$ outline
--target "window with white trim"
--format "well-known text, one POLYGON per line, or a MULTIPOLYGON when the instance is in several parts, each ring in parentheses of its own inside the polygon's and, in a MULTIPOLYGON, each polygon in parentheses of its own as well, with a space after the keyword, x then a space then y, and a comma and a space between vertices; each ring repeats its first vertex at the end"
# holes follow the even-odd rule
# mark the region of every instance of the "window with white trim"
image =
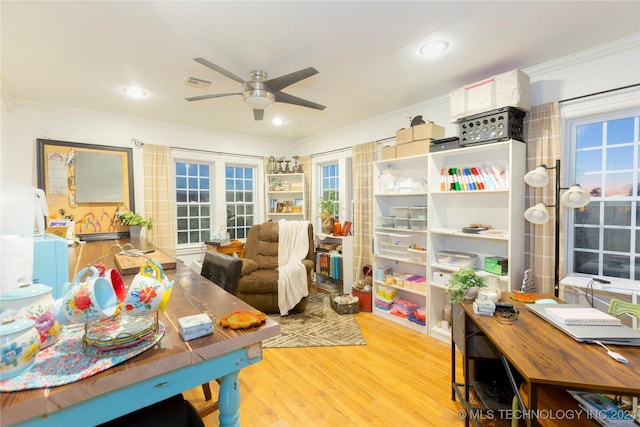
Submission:
POLYGON ((210 240, 211 232, 211 210, 212 206, 210 176, 211 167, 208 163, 182 162, 177 161, 175 165, 176 177, 176 198, 177 244, 183 244, 204 242, 210 240))
POLYGON ((321 178, 320 189, 321 199, 326 201, 330 200, 335 202, 334 208, 335 206, 334 216, 339 216, 339 202, 340 198, 339 185, 339 164, 337 163, 325 164, 321 166, 321 178))
POLYGON ((255 186, 254 179, 255 173, 254 168, 243 166, 226 166, 225 173, 225 192, 227 212, 227 230, 230 234, 230 239, 246 239, 250 226, 255 223, 255 201, 254 194, 255 186))
POLYGON ((255 193, 255 189, 263 185, 260 179, 262 159, 240 159, 216 155, 198 154, 197 158, 190 152, 174 153, 176 177, 176 239, 178 246, 198 245, 212 240, 218 232, 228 232, 231 239, 245 239, 249 229, 263 213, 258 207, 261 199, 260 195, 255 193))
POLYGON ((573 182, 579 183, 591 196, 591 202, 584 208, 576 209, 573 215, 572 236, 567 243, 569 254, 568 272, 582 273, 597 276, 604 276, 636 280, 640 280, 640 232, 638 228, 640 221, 640 154, 639 150, 640 112, 635 109, 608 114, 599 114, 584 118, 578 118, 567 122, 573 165, 573 182))

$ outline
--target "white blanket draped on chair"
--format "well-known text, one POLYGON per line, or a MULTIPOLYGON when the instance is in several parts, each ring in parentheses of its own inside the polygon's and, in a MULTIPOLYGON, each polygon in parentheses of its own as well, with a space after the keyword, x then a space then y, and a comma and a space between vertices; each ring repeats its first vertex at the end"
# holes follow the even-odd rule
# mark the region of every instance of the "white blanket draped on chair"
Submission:
POLYGON ((308 294, 307 275, 306 269, 302 261, 306 257, 309 250, 309 242, 308 231, 309 221, 297 221, 279 220, 278 263, 279 278, 278 283, 278 304, 281 315, 285 315, 308 294))

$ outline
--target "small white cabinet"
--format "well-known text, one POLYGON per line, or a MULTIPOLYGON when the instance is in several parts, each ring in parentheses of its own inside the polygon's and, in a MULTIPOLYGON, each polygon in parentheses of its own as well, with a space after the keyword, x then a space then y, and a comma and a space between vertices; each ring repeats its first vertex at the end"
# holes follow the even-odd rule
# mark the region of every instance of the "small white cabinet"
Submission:
POLYGON ((353 255, 353 236, 338 236, 322 234, 316 234, 316 286, 319 291, 331 294, 351 294, 352 288, 354 278, 353 255))
POLYGON ((305 215, 306 207, 306 200, 304 188, 304 173, 292 173, 288 174, 266 174, 266 200, 267 204, 266 209, 267 221, 272 221, 276 222, 281 219, 300 220, 306 219, 305 215))

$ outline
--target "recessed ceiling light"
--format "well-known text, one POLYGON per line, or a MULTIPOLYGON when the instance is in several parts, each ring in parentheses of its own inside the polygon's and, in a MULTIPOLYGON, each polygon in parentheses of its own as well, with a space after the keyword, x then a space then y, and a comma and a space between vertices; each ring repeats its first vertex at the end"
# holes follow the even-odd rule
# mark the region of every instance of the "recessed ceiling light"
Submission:
POLYGON ((425 44, 421 46, 419 50, 422 55, 426 57, 433 57, 437 56, 441 54, 449 47, 449 43, 443 40, 437 40, 425 44))
POLYGON ((280 126, 284 124, 284 120, 283 119, 279 117, 275 117, 272 121, 273 125, 278 126, 280 126))
POLYGON ((143 90, 143 89, 139 87, 132 86, 123 89, 124 93, 128 95, 129 97, 134 98, 143 98, 147 96, 147 92, 143 90))

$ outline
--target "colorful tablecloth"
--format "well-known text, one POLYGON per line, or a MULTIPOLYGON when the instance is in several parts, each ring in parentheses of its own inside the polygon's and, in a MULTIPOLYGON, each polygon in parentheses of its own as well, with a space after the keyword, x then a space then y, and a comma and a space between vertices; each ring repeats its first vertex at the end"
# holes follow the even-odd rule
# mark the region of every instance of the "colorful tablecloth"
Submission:
POLYGON ((68 328, 63 328, 62 336, 55 344, 38 352, 35 363, 30 369, 18 376, 0 381, 0 392, 7 392, 58 386, 75 382, 87 378, 128 360, 151 348, 161 340, 165 332, 165 325, 160 320, 158 330, 154 337, 127 348, 106 352, 103 357, 90 357, 85 354, 83 347, 84 328, 80 327, 68 328))

